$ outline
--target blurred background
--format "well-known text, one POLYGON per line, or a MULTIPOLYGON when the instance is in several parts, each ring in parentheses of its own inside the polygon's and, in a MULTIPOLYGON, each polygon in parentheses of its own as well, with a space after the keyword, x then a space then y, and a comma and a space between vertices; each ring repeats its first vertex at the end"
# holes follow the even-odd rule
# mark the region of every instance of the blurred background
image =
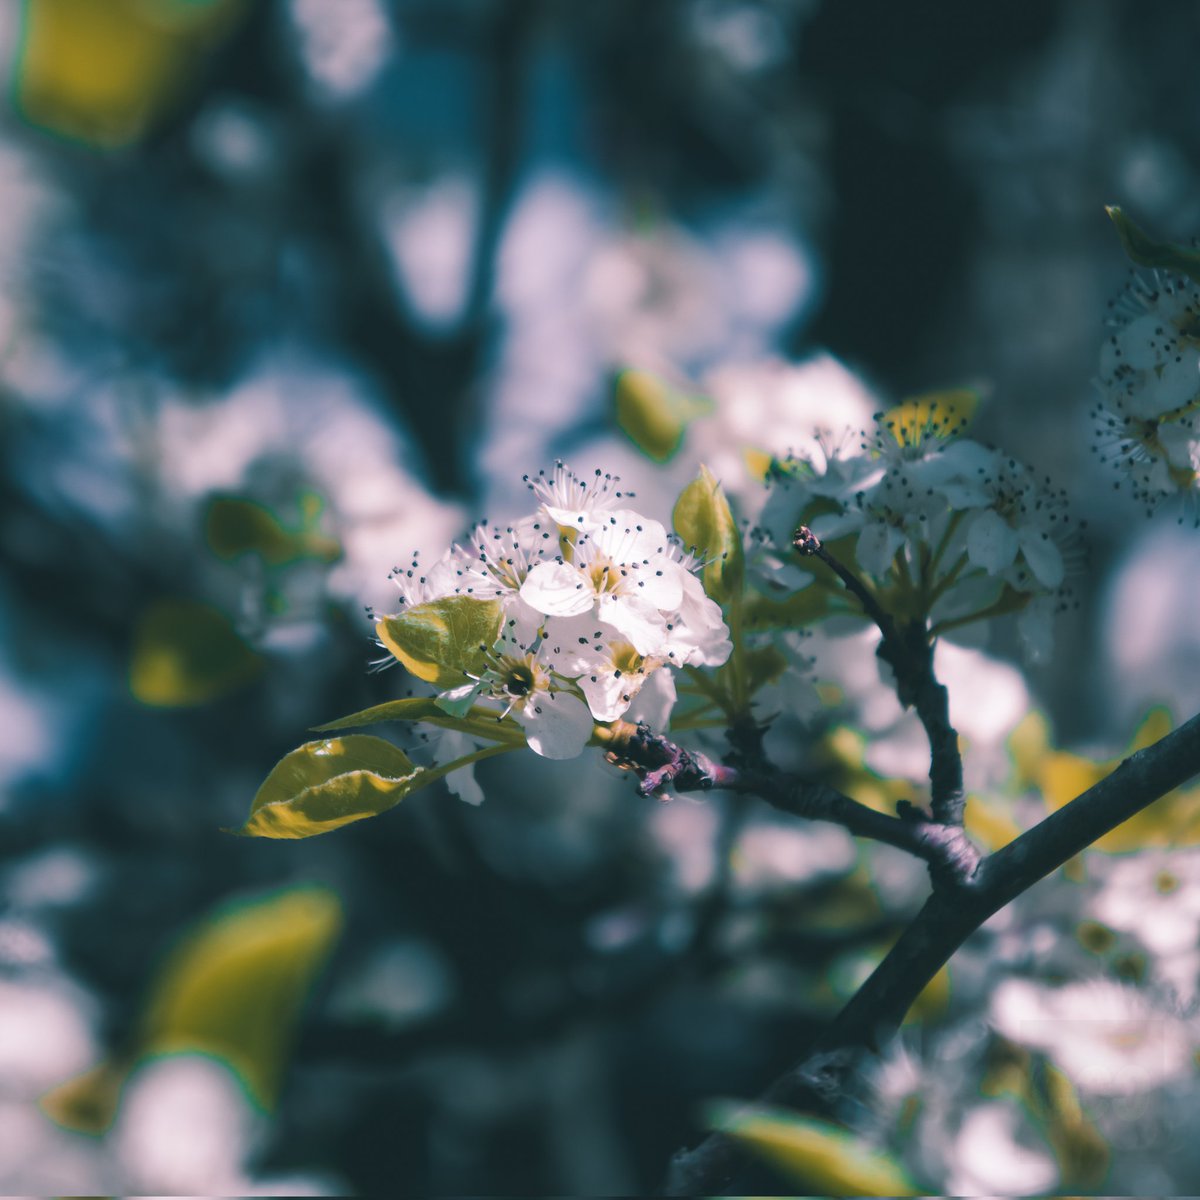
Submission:
MULTIPOLYGON (((1088 560, 1073 580, 1079 600, 1048 663, 1024 665, 1008 629, 958 672, 960 705, 1001 715, 974 737, 994 749, 1036 707, 1059 743, 1115 753, 1152 702, 1186 718, 1200 705, 1195 535, 1143 516, 1091 455, 1088 415, 1106 306, 1128 274, 1102 206, 1119 202, 1155 234, 1187 241, 1200 227, 1200 85, 1187 6, 1096 0, 981 0, 973 5, 875 0, 0 0, 0 623, 0 1178, 9 1192, 626 1192, 651 1190, 708 1096, 753 1094, 792 1060, 920 903, 921 875, 826 828, 798 829, 721 802, 653 804, 604 763, 509 759, 481 766, 482 806, 430 788, 385 817, 301 844, 230 838, 269 767, 323 721, 400 694, 400 670, 374 674, 368 606, 395 608, 389 570, 437 555, 476 518, 512 518, 529 506, 521 476, 555 461, 618 472, 659 520, 702 457, 776 444, 799 419, 763 380, 820 351, 840 359, 827 404, 853 386, 880 406, 918 392, 970 386, 985 396, 975 430, 1052 475, 1088 524, 1088 560), (619 427, 614 398, 629 367, 711 402, 654 463, 619 427)), ((966 986, 928 1020, 963 1015, 979 997, 966 986)), ((751 490, 735 456, 721 474, 732 495, 751 490)), ((987 1139, 941 1153, 998 1155, 987 1139)))

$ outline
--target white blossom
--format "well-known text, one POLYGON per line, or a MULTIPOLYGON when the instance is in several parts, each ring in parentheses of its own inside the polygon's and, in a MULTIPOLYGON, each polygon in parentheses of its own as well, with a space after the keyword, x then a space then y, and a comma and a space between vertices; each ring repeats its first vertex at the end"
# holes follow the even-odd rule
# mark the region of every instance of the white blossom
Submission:
POLYGON ((975 1105, 965 1113, 950 1152, 950 1169, 945 1186, 948 1194, 969 1196, 982 1195, 1043 1195, 1052 1191, 1059 1178, 1059 1172, 1050 1148, 1033 1130, 1028 1119, 1013 1101, 997 1100, 975 1105))
POLYGON ((1200 949, 1200 850, 1164 851, 1145 849, 1134 856, 1112 859, 1102 856, 1090 856, 1090 873, 1099 877, 1100 887, 1088 907, 1093 918, 1117 930, 1133 934, 1155 955, 1167 957, 1200 949))
POLYGON ((1039 659, 1049 652, 1052 615, 1075 602, 1063 580, 1079 555, 1079 534, 1067 511, 1065 493, 1039 480, 1024 463, 960 435, 964 420, 954 403, 914 401, 877 416, 877 430, 852 452, 844 445, 832 450, 820 438, 805 458, 773 463, 769 481, 771 492, 755 534, 762 546, 753 560, 761 578, 774 590, 796 590, 815 579, 815 568, 803 571, 789 552, 792 530, 802 523, 825 541, 853 538, 853 563, 886 595, 892 588, 900 605, 922 604, 938 630, 965 626, 1004 600, 1003 611, 1019 611, 1019 632, 1029 657, 1039 659))
POLYGON ((617 488, 621 478, 597 469, 591 478, 581 477, 559 460, 550 476, 542 470, 536 477, 525 476, 524 480, 531 491, 540 502, 542 512, 564 529, 574 531, 589 531, 601 525, 610 511, 624 506, 624 501, 633 497, 633 493, 617 488))
POLYGON ((1128 477, 1134 499, 1151 511, 1168 497, 1183 494, 1194 502, 1200 471, 1200 289, 1196 283, 1156 271, 1151 278, 1137 277, 1112 307, 1109 323, 1112 329, 1102 345, 1098 386, 1102 398, 1093 410, 1096 454, 1128 477))
POLYGON ((443 692, 438 699, 439 705, 452 715, 462 715, 479 699, 497 702, 504 706, 498 716, 512 716, 522 726, 531 749, 546 758, 573 758, 581 753, 592 732, 593 716, 576 691, 557 671, 557 659, 547 651, 548 644, 538 631, 530 642, 506 627, 481 674, 467 683, 443 692))
POLYGON ((1030 592, 1056 589, 1065 579, 1065 556, 1071 551, 1075 534, 1066 507, 1066 491, 1053 491, 1048 480, 1041 485, 1030 468, 1017 460, 992 451, 992 462, 978 464, 973 482, 979 494, 963 527, 969 562, 990 575, 1001 577, 1016 590, 1030 592))
POLYGON ((664 613, 677 609, 683 600, 683 565, 670 551, 671 544, 662 525, 627 509, 610 515, 607 523, 581 536, 573 548, 571 562, 561 557, 557 561, 540 563, 531 570, 521 589, 522 599, 546 616, 572 617, 592 612, 599 621, 609 624, 631 642, 639 654, 656 654, 667 634, 664 613))
POLYGON ((753 519, 767 492, 748 485, 747 474, 761 480, 765 460, 820 458, 868 425, 880 402, 855 374, 830 354, 820 353, 796 364, 776 358, 726 364, 710 372, 703 382, 716 404, 713 414, 696 420, 688 430, 688 446, 741 502, 743 514, 753 519))
MULTIPOLYGON (((452 597, 500 603, 498 640, 483 648, 482 665, 467 673, 463 682, 438 690, 436 703, 451 716, 464 717, 476 707, 521 724, 531 749, 548 758, 571 758, 582 752, 596 721, 611 722, 627 714, 665 728, 677 695, 668 667, 721 665, 733 649, 720 606, 707 596, 695 572, 704 564, 682 549, 660 522, 620 505, 631 495, 616 488, 617 477, 599 472, 585 481, 560 462, 551 475, 540 474, 528 484, 540 503, 537 512, 506 526, 479 522, 462 544, 453 545, 430 569, 423 570, 416 555, 408 568, 392 574, 406 608, 452 597)), ((478 802, 480 792, 468 772, 457 772, 453 784, 467 800, 478 802)), ((464 738, 459 750, 473 750, 476 741, 464 738)))

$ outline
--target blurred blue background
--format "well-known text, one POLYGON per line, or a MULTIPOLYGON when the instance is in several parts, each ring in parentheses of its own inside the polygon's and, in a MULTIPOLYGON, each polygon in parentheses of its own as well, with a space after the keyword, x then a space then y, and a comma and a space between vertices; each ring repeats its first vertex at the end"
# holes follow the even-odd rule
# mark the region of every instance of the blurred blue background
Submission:
MULTIPOLYGON (((669 464, 654 466, 613 419, 616 373, 633 366, 717 397, 734 426, 753 364, 832 352, 884 403, 933 388, 975 386, 986 396, 976 430, 1053 475, 1089 524, 1090 560, 1052 662, 1026 670, 1026 684, 1064 742, 1122 743, 1147 703, 1167 702, 1181 719, 1200 705, 1194 548, 1169 522, 1149 526, 1089 454, 1088 412, 1105 307, 1126 272, 1102 205, 1119 201, 1158 234, 1186 240, 1200 225, 1200 97, 1186 8, 1105 0, 986 0, 970 5, 884 0, 0 0, 0 465, 0 1146, 0 1176, 9 1192, 342 1191, 618 1193, 653 1188, 704 1096, 752 1092, 792 1058, 839 997, 829 966, 860 942, 895 936, 909 893, 811 925, 794 918, 848 892, 854 848, 800 835, 779 876, 776 827, 741 846, 734 922, 704 903, 740 835, 720 803, 649 808, 603 765, 533 761, 479 772, 489 799, 476 809, 435 788, 388 817, 301 845, 231 839, 264 773, 315 724, 397 694, 399 672, 371 675, 368 606, 395 607, 390 569, 441 552, 476 516, 513 517, 527 506, 521 476, 560 459, 619 472, 657 517, 723 435, 699 421, 669 464)), ((990 651, 1015 659, 1012 631, 999 630, 990 651)), ((769 413, 755 443, 773 450, 769 413)))

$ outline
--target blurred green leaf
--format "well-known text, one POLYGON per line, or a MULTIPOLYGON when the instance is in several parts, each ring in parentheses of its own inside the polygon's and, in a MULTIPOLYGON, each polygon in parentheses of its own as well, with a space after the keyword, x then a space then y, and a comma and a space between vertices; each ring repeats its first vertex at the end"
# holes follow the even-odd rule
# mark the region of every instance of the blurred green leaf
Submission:
POLYGON ((166 961, 156 980, 142 1022, 142 1045, 155 1053, 186 1050, 208 1051, 231 1062, 258 1102, 269 1108, 277 1098, 292 1030, 308 990, 342 928, 342 908, 336 895, 324 887, 291 888, 264 899, 230 905, 186 937, 166 961))
POLYGON ((46 1094, 41 1104, 54 1119, 72 1128, 98 1133, 111 1123, 126 1075, 135 1062, 149 1055, 185 1052, 209 1053, 227 1062, 243 1082, 254 1102, 269 1110, 277 1100, 296 1019, 312 983, 342 929, 342 910, 337 896, 325 888, 306 886, 231 905, 214 914, 185 936, 166 959, 153 982, 129 1052, 120 1059, 106 1062, 46 1094))
POLYGON ((310 837, 380 813, 398 804, 406 795, 424 785, 427 772, 413 764, 401 750, 382 739, 364 734, 310 742, 289 753, 275 766, 257 792, 246 823, 234 833, 245 836, 291 839, 310 837))
POLYGON ((757 593, 750 594, 747 598, 745 609, 745 628, 751 632, 767 629, 779 629, 802 628, 830 615, 835 611, 842 612, 841 607, 835 610, 831 603, 833 593, 826 589, 810 585, 782 599, 773 599, 757 593))
POLYGON ((407 609, 401 614, 384 617, 375 625, 379 638, 394 656, 414 675, 439 687, 452 687, 462 684, 467 674, 477 675, 482 671, 486 656, 498 638, 502 620, 500 602, 464 596, 452 596, 407 609))
POLYGON ((214 607, 192 600, 168 599, 155 602, 144 611, 135 628, 128 681, 133 694, 141 703, 158 707, 182 707, 202 704, 224 695, 252 680, 262 668, 262 659, 240 638, 228 617, 214 607))
POLYGON ((748 689, 752 694, 762 687, 779 679, 789 666, 787 658, 774 646, 767 645, 759 647, 747 648, 744 658, 748 689))
POLYGON ((699 476, 683 489, 673 509, 673 526, 683 542, 706 560, 702 578, 706 592, 718 602, 727 603, 740 595, 744 577, 744 554, 741 534, 722 489, 708 468, 702 465, 699 476))
POLYGON ((237 497, 219 496, 209 502, 204 519, 204 531, 207 544, 220 559, 233 560, 244 554, 257 554, 268 566, 278 566, 305 559, 331 562, 341 555, 341 545, 314 527, 321 509, 304 504, 305 519, 299 528, 290 528, 270 509, 254 501, 237 497))
POLYGON ((656 462, 667 462, 680 448, 688 424, 697 417, 713 411, 713 402, 708 398, 683 392, 658 376, 644 370, 628 369, 617 374, 614 390, 615 413, 618 426, 640 450, 656 462))
POLYGON ((780 1109, 747 1106, 731 1102, 717 1102, 708 1107, 708 1124, 747 1146, 754 1153, 777 1168, 804 1193, 837 1196, 914 1196, 919 1194, 904 1170, 891 1158, 834 1124, 780 1109))
POLYGON ((24 0, 21 45, 15 73, 15 100, 20 111, 35 125, 100 146, 120 146, 135 140, 174 102, 197 68, 200 53, 228 32, 246 7, 244 0, 58 0, 24 0))
POLYGON ((1168 243, 1155 241, 1143 231, 1117 206, 1109 206, 1105 208, 1116 229, 1126 254, 1135 264, 1153 268, 1161 268, 1178 273, 1200 283, 1200 251, 1168 243))

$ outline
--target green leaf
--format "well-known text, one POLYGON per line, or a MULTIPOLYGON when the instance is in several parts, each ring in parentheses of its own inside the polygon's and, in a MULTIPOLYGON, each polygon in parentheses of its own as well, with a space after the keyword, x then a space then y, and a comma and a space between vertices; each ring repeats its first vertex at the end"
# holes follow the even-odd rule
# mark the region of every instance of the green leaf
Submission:
POLYGON ((1117 206, 1107 206, 1106 211, 1116 228, 1126 254, 1134 263, 1151 268, 1161 268, 1178 273, 1200 283, 1200 251, 1153 240, 1143 231, 1117 206))
POLYGON ((803 1193, 836 1196, 914 1196, 920 1194, 900 1164, 835 1124, 784 1110, 725 1102, 712 1104, 708 1110, 708 1124, 747 1146, 754 1153, 777 1168, 803 1193))
POLYGON ((803 628, 829 616, 835 611, 842 612, 831 605, 832 593, 826 589, 810 585, 784 598, 778 600, 755 593, 748 597, 744 613, 744 623, 747 631, 752 632, 767 629, 780 629, 803 628))
POLYGON ((262 668, 262 659, 239 637, 230 619, 217 609, 192 600, 168 599, 155 602, 144 611, 135 628, 129 675, 130 690, 141 703, 157 707, 182 707, 202 704, 228 693, 252 680, 262 668))
POLYGON ((390 721, 410 721, 435 720, 446 715, 431 698, 412 698, 388 701, 348 715, 313 728, 318 732, 330 732, 390 721))
POLYGON ((744 655, 744 662, 748 692, 752 695, 760 688, 779 679, 788 668, 789 663, 786 657, 774 646, 766 646, 747 648, 744 655))
POLYGON ((628 369, 617 374, 614 391, 616 423, 641 451, 656 462, 667 462, 680 449, 687 426, 692 420, 713 410, 712 401, 706 397, 688 394, 676 388, 660 377, 644 370, 628 369))
POLYGON ((341 547, 337 540, 322 533, 314 526, 320 514, 320 500, 310 493, 301 499, 305 517, 298 527, 289 526, 272 510, 252 500, 228 496, 217 496, 209 502, 204 520, 205 538, 210 548, 220 559, 233 560, 245 554, 257 554, 268 566, 278 566, 305 559, 332 562, 341 555, 341 547))
POLYGON ((487 738, 494 741, 509 741, 522 744, 526 741, 522 728, 511 720, 498 720, 496 713, 477 708, 473 709, 463 718, 450 717, 432 698, 409 698, 385 702, 316 727, 316 732, 331 732, 391 721, 421 721, 487 738))
POLYGON ((424 769, 415 766, 401 750, 382 739, 364 734, 309 742, 288 754, 275 766, 256 794, 246 823, 234 833, 244 836, 292 839, 314 836, 388 810, 426 782, 424 769))
POLYGON ((703 573, 705 591, 718 602, 726 603, 740 595, 744 576, 744 555, 741 534, 722 489, 707 467, 702 465, 699 476, 683 489, 673 510, 673 527, 686 545, 708 561, 703 573))
POLYGON ((487 653, 499 637, 503 611, 499 601, 462 596, 452 596, 409 608, 400 614, 385 617, 377 623, 376 630, 381 641, 412 674, 441 688, 460 686, 468 673, 477 675, 482 671, 487 653))
POLYGON ((342 929, 342 908, 337 896, 326 888, 305 886, 226 906, 192 929, 166 958, 151 985, 128 1055, 102 1063, 44 1096, 41 1104, 54 1119, 68 1127, 98 1134, 111 1123, 127 1073, 135 1062, 150 1055, 186 1052, 212 1054, 231 1066, 256 1102, 269 1110, 277 1099, 295 1023, 306 995, 342 929))

